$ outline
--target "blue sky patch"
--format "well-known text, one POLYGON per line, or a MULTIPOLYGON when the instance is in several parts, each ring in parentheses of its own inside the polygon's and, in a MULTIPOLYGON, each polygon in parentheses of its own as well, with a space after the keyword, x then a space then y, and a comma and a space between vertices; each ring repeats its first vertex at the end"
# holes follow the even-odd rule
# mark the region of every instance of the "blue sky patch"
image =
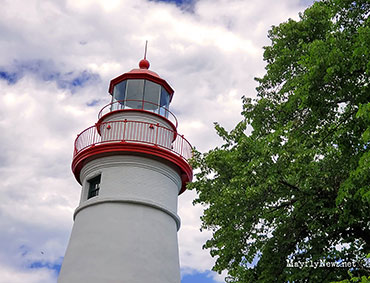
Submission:
POLYGON ((177 5, 179 5, 188 4, 192 2, 191 0, 155 0, 153 1, 160 2, 175 3, 177 5))
POLYGON ((193 12, 194 4, 197 0, 150 0, 148 1, 159 2, 170 3, 174 4, 179 7, 183 10, 190 12, 193 12))
POLYGON ((8 72, 4 70, 0 69, 0 79, 2 79, 8 81, 8 84, 15 84, 18 79, 17 77, 17 73, 13 72, 8 72))
POLYGON ((100 81, 100 75, 87 70, 78 70, 66 72, 61 72, 52 60, 35 60, 21 61, 15 60, 12 65, 4 67, 0 66, 0 79, 5 80, 10 84, 16 84, 18 80, 27 75, 31 75, 42 81, 55 81, 58 87, 64 89, 69 89, 73 94, 78 89, 90 84, 93 84, 100 81))
POLYGON ((61 264, 59 263, 54 263, 39 261, 34 261, 36 262, 32 262, 29 266, 29 268, 33 269, 46 268, 55 271, 58 275, 59 273, 61 268, 61 264))
POLYGON ((93 99, 95 100, 89 101, 91 102, 86 103, 87 106, 92 107, 96 105, 101 101, 99 100, 93 99))
POLYGON ((86 70, 83 71, 78 73, 74 72, 70 72, 63 74, 59 74, 55 79, 59 88, 66 89, 70 89, 73 93, 78 87, 83 87, 89 84, 96 83, 94 82, 100 81, 100 78, 98 74, 95 74, 90 72, 86 70))
POLYGON ((203 272, 205 273, 199 273, 189 274, 182 277, 181 283, 217 283, 210 276, 208 272, 203 272))

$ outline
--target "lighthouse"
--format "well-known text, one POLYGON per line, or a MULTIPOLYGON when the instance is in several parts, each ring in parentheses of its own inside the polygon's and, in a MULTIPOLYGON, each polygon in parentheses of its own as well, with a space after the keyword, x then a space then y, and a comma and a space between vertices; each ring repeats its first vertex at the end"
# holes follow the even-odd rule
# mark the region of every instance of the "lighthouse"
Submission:
POLYGON ((139 67, 112 79, 109 86, 111 102, 100 110, 96 124, 82 131, 75 140, 72 167, 73 174, 81 186, 80 202, 73 215, 74 223, 69 242, 58 279, 59 283, 79 283, 84 282, 95 283, 176 283, 180 283, 180 271, 177 232, 180 227, 180 219, 177 213, 177 198, 186 188, 186 183, 192 181, 192 169, 188 162, 192 154, 192 147, 185 137, 177 131, 177 119, 168 108, 175 93, 170 85, 156 73, 148 69, 150 65, 145 57, 140 61, 139 67))

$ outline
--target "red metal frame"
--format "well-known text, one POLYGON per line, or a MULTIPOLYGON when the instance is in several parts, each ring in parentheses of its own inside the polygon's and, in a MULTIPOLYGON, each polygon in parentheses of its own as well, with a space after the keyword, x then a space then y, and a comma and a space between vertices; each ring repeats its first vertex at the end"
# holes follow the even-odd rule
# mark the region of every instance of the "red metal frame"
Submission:
POLYGON ((185 190, 187 182, 192 181, 192 169, 187 160, 192 157, 192 147, 183 135, 178 135, 177 132, 160 125, 146 122, 138 121, 124 120, 122 121, 112 121, 99 123, 86 129, 77 136, 74 146, 74 153, 72 165, 72 169, 78 182, 80 182, 80 171, 86 161, 109 154, 120 153, 130 153, 147 154, 167 160, 179 167, 181 171, 182 185, 181 193, 185 190))

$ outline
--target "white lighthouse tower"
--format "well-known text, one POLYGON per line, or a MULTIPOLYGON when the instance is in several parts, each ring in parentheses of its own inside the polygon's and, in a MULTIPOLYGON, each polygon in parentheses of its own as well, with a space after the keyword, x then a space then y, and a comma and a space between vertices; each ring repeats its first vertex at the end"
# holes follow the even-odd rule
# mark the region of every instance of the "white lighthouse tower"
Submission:
POLYGON ((192 181, 192 169, 187 160, 191 157, 191 146, 185 138, 177 132, 177 119, 168 109, 174 92, 168 83, 154 72, 149 70, 149 63, 145 58, 139 62, 139 69, 134 69, 115 78, 110 82, 109 91, 113 100, 99 112, 97 123, 80 133, 76 138, 72 165, 72 169, 77 181, 82 185, 80 202, 74 213, 74 225, 58 280, 59 283, 150 283, 180 283, 180 274, 177 232, 180 226, 180 220, 177 214, 177 196, 185 190, 186 183, 192 181))

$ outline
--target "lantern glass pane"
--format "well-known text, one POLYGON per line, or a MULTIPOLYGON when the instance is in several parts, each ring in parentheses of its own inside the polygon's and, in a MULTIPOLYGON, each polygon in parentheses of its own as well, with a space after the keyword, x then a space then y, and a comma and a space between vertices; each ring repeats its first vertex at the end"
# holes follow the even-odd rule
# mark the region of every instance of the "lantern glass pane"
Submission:
POLYGON ((127 80, 126 102, 126 106, 129 108, 138 109, 142 109, 143 107, 143 98, 144 84, 144 80, 127 80))
POLYGON ((160 115, 165 116, 167 119, 168 115, 168 111, 167 110, 169 106, 169 103, 170 97, 167 91, 162 87, 161 86, 161 90, 160 107, 161 105, 160 111, 160 115))
POLYGON ((144 109, 158 113, 160 96, 161 86, 153 82, 146 80, 145 82, 145 86, 144 101, 145 101, 144 105, 144 109))

